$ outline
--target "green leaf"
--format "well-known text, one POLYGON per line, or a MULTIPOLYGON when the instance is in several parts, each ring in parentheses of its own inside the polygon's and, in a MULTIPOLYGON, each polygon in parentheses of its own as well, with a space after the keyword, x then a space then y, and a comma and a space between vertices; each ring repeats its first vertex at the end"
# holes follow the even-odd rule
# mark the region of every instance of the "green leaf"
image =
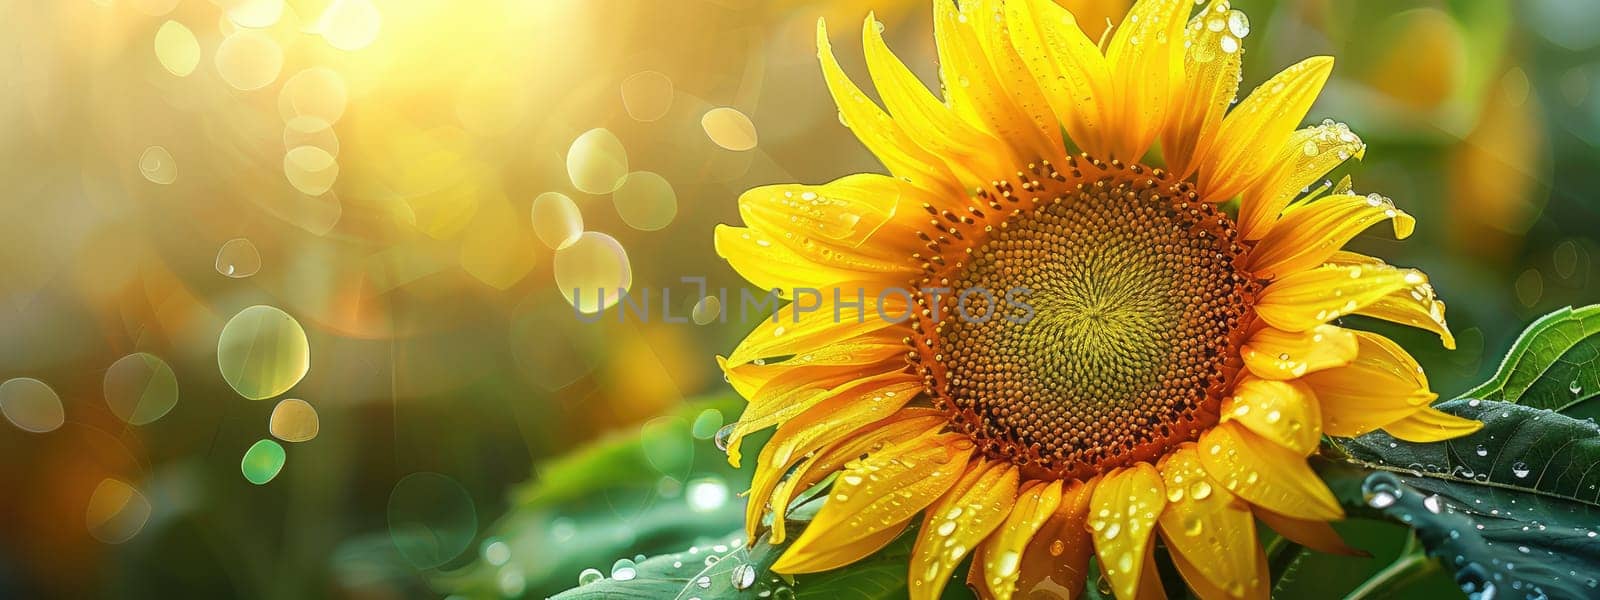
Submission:
POLYGON ((1564 411, 1600 393, 1600 305, 1592 305, 1576 309, 1564 308, 1548 314, 1531 324, 1515 342, 1492 379, 1465 393, 1460 397, 1504 401, 1557 411, 1564 411))
POLYGON ((743 531, 725 537, 733 545, 715 545, 704 548, 694 547, 687 551, 650 558, 636 564, 634 573, 625 577, 608 577, 583 584, 554 596, 551 600, 661 600, 665 599, 684 600, 695 598, 710 600, 724 598, 793 597, 787 582, 770 574, 770 566, 782 552, 763 539, 753 547, 746 548, 740 541, 743 531))
MULTIPOLYGON (((737 546, 726 533, 742 526, 744 505, 734 494, 748 486, 750 468, 734 470, 711 441, 694 436, 693 422, 708 409, 734 415, 743 402, 729 395, 688 403, 672 414, 629 427, 583 447, 566 457, 536 467, 534 476, 512 492, 512 506, 479 543, 479 559, 470 566, 432 578, 434 586, 442 592, 472 596, 544 598, 576 586, 580 572, 591 567, 609 575, 615 561, 636 556, 683 552, 697 545, 696 572, 705 567, 706 549, 718 545, 737 546)), ((660 572, 659 561, 639 570, 637 587, 649 581, 644 574, 660 572)), ((648 588, 641 597, 662 598, 648 588)), ((747 443, 758 448, 761 438, 747 443)))
POLYGON ((1435 406, 1443 412, 1484 422, 1485 428, 1471 435, 1443 442, 1410 443, 1377 431, 1348 441, 1342 447, 1349 455, 1319 464, 1324 478, 1353 513, 1381 516, 1413 527, 1428 553, 1452 571, 1464 591, 1483 593, 1492 586, 1501 596, 1575 598, 1600 596, 1600 533, 1600 427, 1589 421, 1517 404, 1475 399, 1458 399, 1435 406))

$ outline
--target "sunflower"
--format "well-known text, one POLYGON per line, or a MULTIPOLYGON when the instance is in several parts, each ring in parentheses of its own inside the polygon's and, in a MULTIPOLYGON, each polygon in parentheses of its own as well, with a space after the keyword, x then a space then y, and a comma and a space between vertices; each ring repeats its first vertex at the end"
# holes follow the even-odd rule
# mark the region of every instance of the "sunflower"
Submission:
POLYGON ((738 201, 745 227, 718 227, 717 250, 746 280, 793 300, 720 361, 731 385, 750 402, 729 438, 729 460, 740 463, 739 438, 776 425, 758 460, 747 509, 748 534, 786 541, 785 516, 799 493, 833 478, 824 503, 773 567, 784 574, 839 568, 879 550, 920 518, 908 576, 912 598, 937 598, 960 563, 971 556, 968 585, 990 598, 1076 597, 1094 556, 1117 598, 1162 592, 1153 562, 1156 532, 1188 585, 1204 598, 1265 597, 1268 580, 1256 522, 1310 548, 1344 549, 1328 522, 1342 518, 1342 508, 1305 461, 1326 436, 1352 436, 1380 428, 1406 441, 1440 440, 1471 432, 1481 425, 1429 408, 1435 396, 1415 359, 1383 336, 1344 328, 1332 321, 1352 313, 1424 328, 1454 344, 1426 275, 1339 248, 1361 231, 1387 220, 1398 238, 1408 237, 1415 221, 1385 197, 1317 181, 1366 147, 1345 125, 1331 121, 1298 129, 1334 62, 1318 56, 1286 68, 1235 105, 1247 18, 1222 0, 1198 8, 1189 0, 1140 0, 1097 42, 1086 35, 1071 12, 1048 0, 937 0, 934 7, 942 102, 887 47, 870 14, 863 30, 866 59, 882 108, 843 74, 818 23, 819 59, 842 120, 893 175, 856 174, 822 185, 777 185, 749 190, 738 201))

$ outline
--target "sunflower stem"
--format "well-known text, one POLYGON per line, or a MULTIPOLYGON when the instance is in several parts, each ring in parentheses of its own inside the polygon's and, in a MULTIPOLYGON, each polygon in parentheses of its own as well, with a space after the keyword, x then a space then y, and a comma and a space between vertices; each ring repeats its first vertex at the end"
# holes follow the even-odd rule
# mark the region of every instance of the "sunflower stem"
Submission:
POLYGON ((1432 574, 1440 568, 1438 562, 1427 556, 1418 541, 1415 535, 1409 535, 1399 558, 1364 582, 1345 596, 1345 600, 1364 600, 1387 597, 1409 585, 1432 574))

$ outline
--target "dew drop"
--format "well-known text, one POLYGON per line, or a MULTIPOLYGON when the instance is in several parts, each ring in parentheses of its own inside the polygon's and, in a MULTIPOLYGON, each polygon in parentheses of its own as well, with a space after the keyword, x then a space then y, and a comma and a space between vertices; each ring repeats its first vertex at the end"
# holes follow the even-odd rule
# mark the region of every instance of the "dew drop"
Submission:
POLYGON ((741 564, 734 567, 730 574, 731 582, 734 588, 740 590, 748 589, 754 584, 757 577, 756 569, 751 565, 745 564, 741 564))
POLYGON ((592 568, 586 568, 579 574, 577 582, 579 586, 586 586, 600 581, 604 579, 604 575, 598 569, 592 568))
POLYGON ((734 423, 729 423, 718 429, 714 437, 714 444, 721 452, 727 453, 730 443, 736 424, 734 423))
POLYGON ((1530 470, 1525 462, 1517 461, 1512 466, 1512 472, 1515 477, 1519 478, 1525 478, 1530 474, 1530 470))
POLYGON ((634 579, 637 574, 636 564, 633 560, 626 558, 621 558, 614 563, 611 569, 611 577, 618 581, 626 581, 634 579))

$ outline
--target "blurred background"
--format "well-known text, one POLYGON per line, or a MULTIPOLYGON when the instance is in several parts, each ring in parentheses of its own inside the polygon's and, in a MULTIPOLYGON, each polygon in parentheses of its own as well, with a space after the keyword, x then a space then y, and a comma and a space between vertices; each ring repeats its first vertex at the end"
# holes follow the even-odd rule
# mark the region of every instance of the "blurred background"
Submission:
MULTIPOLYGON (((815 63, 815 20, 826 17, 847 70, 863 76, 857 25, 870 9, 885 23, 891 44, 928 84, 936 84, 930 0, 0 0, 0 178, 0 409, 0 597, 158 597, 185 590, 241 598, 542 596, 576 584, 577 569, 551 557, 559 545, 599 534, 613 547, 646 550, 658 539, 643 514, 676 506, 696 531, 737 529, 744 481, 720 463, 713 432, 739 413, 714 365, 752 325, 723 315, 690 278, 704 278, 711 295, 743 284, 711 250, 712 226, 737 220, 736 196, 756 184, 823 181, 880 167, 839 122, 815 63), (673 319, 579 321, 561 290, 581 284, 664 290, 673 319), (643 469, 551 463, 596 440, 638 440, 649 452, 643 469), (596 468, 635 475, 630 492, 583 496, 565 485, 596 468)), ((1362 191, 1385 192, 1420 221, 1409 241, 1363 235, 1356 247, 1429 272, 1460 345, 1447 353, 1425 332, 1381 327, 1417 353, 1436 389, 1446 398, 1482 378, 1529 319, 1558 307, 1600 301, 1600 151, 1600 4, 1587 0, 1236 0, 1250 18, 1244 90, 1309 54, 1337 55, 1335 77, 1307 121, 1344 120, 1370 144, 1365 163, 1343 167, 1362 191)), ((1125 11, 1127 1, 1063 0, 1090 30, 1125 11)))

